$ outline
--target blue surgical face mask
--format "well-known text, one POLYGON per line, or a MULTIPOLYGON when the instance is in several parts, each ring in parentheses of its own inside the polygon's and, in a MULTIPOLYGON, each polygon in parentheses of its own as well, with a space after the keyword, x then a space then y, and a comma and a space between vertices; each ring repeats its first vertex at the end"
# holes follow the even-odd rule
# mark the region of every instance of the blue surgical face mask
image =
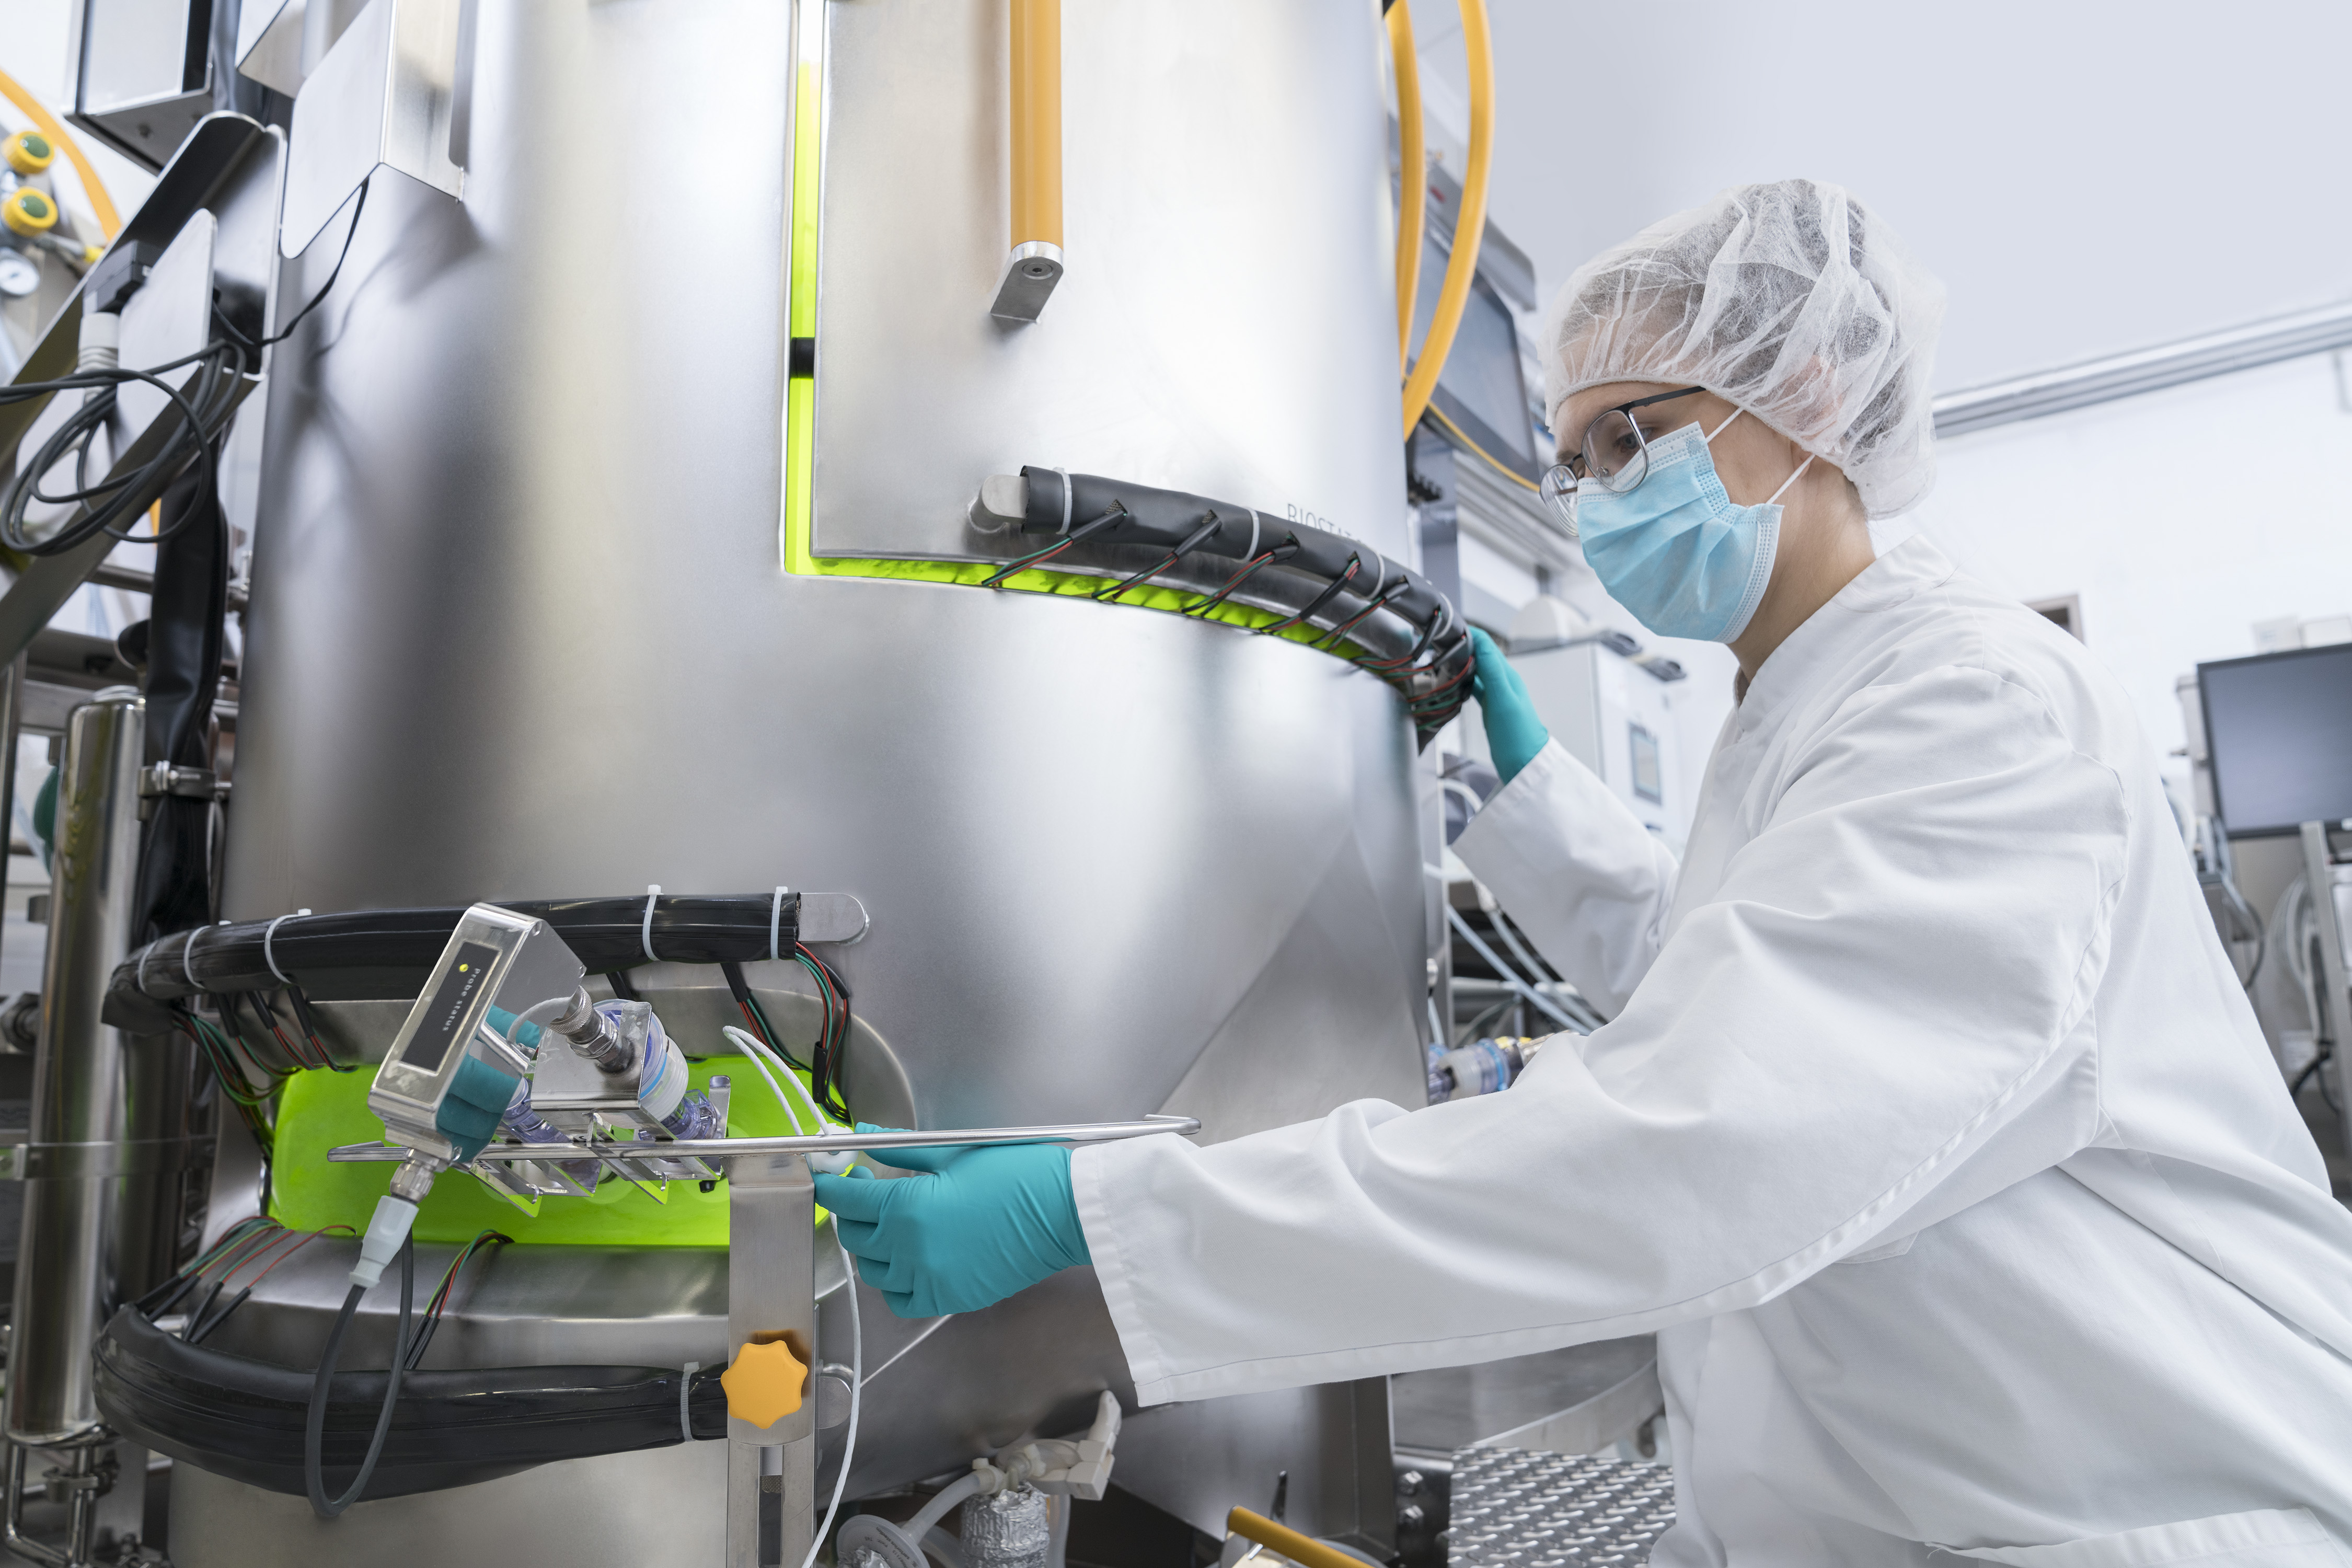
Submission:
POLYGON ((1778 499, 1811 463, 1810 455, 1765 504, 1744 506, 1731 503, 1712 462, 1708 443, 1732 422, 1727 419, 1711 434, 1692 424, 1649 442, 1647 476, 1631 491, 1617 495, 1591 483, 1576 491, 1576 522, 1585 557, 1610 595, 1656 635, 1727 642, 1745 631, 1770 578, 1782 510, 1778 499))

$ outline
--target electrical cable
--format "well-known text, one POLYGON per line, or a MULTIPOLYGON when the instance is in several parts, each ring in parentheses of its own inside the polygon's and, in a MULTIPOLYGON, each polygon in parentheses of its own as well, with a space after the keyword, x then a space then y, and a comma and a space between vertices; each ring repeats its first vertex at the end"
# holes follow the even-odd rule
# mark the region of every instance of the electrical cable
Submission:
POLYGON ((1223 520, 1212 509, 1205 522, 1200 529, 1169 551, 1163 560, 1121 580, 1113 587, 1097 591, 1091 596, 1100 602, 1117 602, 1131 588, 1150 578, 1170 570, 1223 526, 1223 520))
POLYGON ((986 588, 1001 588, 1008 578, 1020 572, 1041 564, 1129 514, 1123 504, 1114 502, 1111 509, 1066 535, 1052 545, 1003 564, 978 585, 986 588))
POLYGON ((368 1287, 352 1284, 325 1347, 312 1389, 305 1424, 304 1469, 307 1492, 315 1515, 323 1521, 337 1518, 360 1498, 373 1474, 383 1450, 405 1372, 410 1342, 414 1276, 414 1232, 404 1238, 399 1254, 402 1307, 385 1394, 368 1450, 349 1489, 340 1498, 329 1499, 323 1479, 324 1425, 333 1373, 344 1338, 368 1287))
POLYGON ((478 1234, 451 1262, 436 1291, 430 1299, 415 1342, 408 1352, 406 1366, 412 1373, 420 1365, 435 1336, 459 1274, 485 1246, 490 1244, 511 1245, 515 1238, 495 1230, 486 1229, 478 1234))
POLYGON ((1486 226, 1493 149, 1494 89, 1492 41, 1484 0, 1458 0, 1469 86, 1469 130, 1466 164, 1451 252, 1423 348, 1404 384, 1401 439, 1408 439, 1430 402, 1465 313, 1486 226))
POLYGON ((132 531, 153 500, 193 463, 202 469, 201 485, 212 486, 217 442, 238 399, 240 380, 250 369, 240 345, 218 338, 201 351, 146 370, 91 369, 49 381, 0 385, 0 406, 72 391, 89 393, 30 456, 24 458, 0 497, 0 542, 26 555, 46 556, 66 552, 101 534, 111 539, 152 543, 172 535, 206 510, 188 507, 173 523, 144 536, 132 531), (88 483, 89 445, 113 417, 119 387, 136 380, 162 392, 181 416, 156 453, 122 479, 88 483), (43 539, 29 535, 26 511, 35 502, 53 506, 77 505, 86 509, 79 518, 43 539), (41 489, 42 479, 70 456, 74 465, 74 489, 56 495, 41 489), (198 367, 189 384, 195 394, 163 380, 162 373, 186 365, 198 367))

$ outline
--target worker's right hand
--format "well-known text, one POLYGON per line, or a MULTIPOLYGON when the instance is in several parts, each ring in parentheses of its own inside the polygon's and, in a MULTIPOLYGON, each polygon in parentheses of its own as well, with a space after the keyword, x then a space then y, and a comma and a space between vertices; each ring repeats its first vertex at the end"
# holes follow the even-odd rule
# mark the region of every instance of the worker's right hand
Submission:
POLYGON ((1479 703, 1487 742, 1498 775, 1506 784, 1549 742, 1549 731, 1538 715, 1523 680, 1486 631, 1475 628, 1471 632, 1475 656, 1473 691, 1479 703))
MULTIPOLYGON (((858 1273, 900 1318, 926 1318, 984 1308, 1066 1268, 1092 1262, 1075 1205, 1068 1150, 1052 1143, 902 1148, 866 1152, 868 1159, 918 1173, 887 1182, 858 1167, 841 1176, 815 1175, 815 1201, 834 1214, 843 1245, 858 1258, 858 1273)), ((887 1131, 861 1122, 859 1131, 887 1131)))

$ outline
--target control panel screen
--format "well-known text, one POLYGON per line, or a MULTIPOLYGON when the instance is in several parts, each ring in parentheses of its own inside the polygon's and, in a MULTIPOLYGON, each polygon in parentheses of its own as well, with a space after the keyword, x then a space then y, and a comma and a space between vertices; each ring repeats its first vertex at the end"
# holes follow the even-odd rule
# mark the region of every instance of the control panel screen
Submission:
POLYGON ((468 942, 459 947, 456 959, 434 994, 427 1010, 400 1058, 404 1065, 426 1073, 437 1073, 457 1038, 461 1023, 498 957, 497 950, 486 944, 468 942))

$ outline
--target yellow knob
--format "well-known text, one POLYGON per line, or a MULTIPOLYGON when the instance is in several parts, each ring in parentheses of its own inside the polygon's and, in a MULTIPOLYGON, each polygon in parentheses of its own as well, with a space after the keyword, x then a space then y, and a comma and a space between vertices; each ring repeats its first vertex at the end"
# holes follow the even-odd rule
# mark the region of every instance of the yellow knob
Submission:
POLYGON ((8 137, 5 144, 5 159, 9 168, 20 175, 31 175, 47 170, 56 158, 56 149, 47 137, 35 131, 27 130, 8 137))
POLYGON ((56 203, 43 192, 27 187, 20 187, 0 204, 0 223, 15 233, 28 237, 52 229, 59 219, 56 203))
POLYGON ((727 1394, 730 1414, 764 1428, 802 1408, 809 1369, 783 1341, 745 1344, 720 1380, 727 1394))

